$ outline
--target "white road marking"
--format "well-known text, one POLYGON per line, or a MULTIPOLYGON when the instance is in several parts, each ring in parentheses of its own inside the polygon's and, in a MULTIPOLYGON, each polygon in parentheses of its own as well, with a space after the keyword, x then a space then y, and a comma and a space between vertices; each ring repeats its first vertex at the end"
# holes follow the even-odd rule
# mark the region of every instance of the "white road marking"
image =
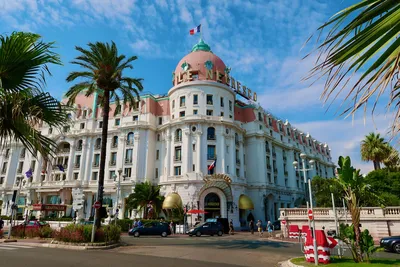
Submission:
POLYGON ((30 249, 33 248, 33 247, 21 245, 7 244, 2 244, 4 245, 0 245, 1 248, 1 246, 6 247, 22 248, 26 248, 30 249))

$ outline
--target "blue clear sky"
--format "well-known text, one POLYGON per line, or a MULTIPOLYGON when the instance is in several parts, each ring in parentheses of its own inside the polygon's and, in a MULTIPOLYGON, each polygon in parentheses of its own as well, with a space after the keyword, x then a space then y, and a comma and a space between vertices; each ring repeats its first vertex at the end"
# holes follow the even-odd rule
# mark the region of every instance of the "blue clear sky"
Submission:
MULTIPOLYGON (((323 88, 323 80, 311 86, 301 80, 313 66, 312 58, 305 60, 300 60, 312 47, 301 48, 309 36, 316 32, 316 28, 341 9, 356 2, 352 0, 225 0, 214 1, 196 0, 147 1, 119 0, 0 0, 0 34, 9 34, 14 31, 28 31, 39 33, 45 41, 55 41, 57 47, 55 51, 61 55, 64 66, 49 66, 54 76, 48 77, 47 90, 60 99, 70 85, 65 82, 65 78, 69 72, 78 69, 69 62, 77 55, 74 46, 85 46, 89 42, 114 40, 122 54, 139 56, 130 75, 143 78, 145 91, 157 94, 167 93, 171 86, 171 75, 180 59, 189 52, 191 48, 199 39, 199 35, 189 36, 189 30, 201 24, 204 39, 212 49, 228 66, 232 67, 232 75, 258 93, 260 104, 274 114, 290 122, 320 141, 329 143, 336 161, 338 155, 351 155, 355 164, 365 172, 371 169, 372 164, 362 163, 359 157, 359 144, 364 135, 376 129, 384 133, 389 122, 382 113, 375 118, 375 125, 368 116, 365 126, 361 114, 353 120, 340 118, 331 111, 327 112, 319 98, 323 88)), ((338 107, 339 102, 332 107, 338 107)))

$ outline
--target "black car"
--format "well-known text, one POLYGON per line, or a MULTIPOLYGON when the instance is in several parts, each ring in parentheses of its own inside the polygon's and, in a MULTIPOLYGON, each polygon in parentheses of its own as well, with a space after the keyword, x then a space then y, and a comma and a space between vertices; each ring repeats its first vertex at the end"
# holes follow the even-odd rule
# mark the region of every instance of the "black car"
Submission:
POLYGON ((400 236, 393 236, 389 237, 386 237, 381 239, 380 244, 380 246, 384 248, 385 250, 395 252, 400 254, 400 236))
POLYGON ((134 237, 138 237, 141 235, 161 235, 162 237, 166 237, 171 234, 171 230, 168 223, 162 222, 152 222, 139 227, 134 228, 130 230, 129 231, 129 235, 133 235, 134 237))
POLYGON ((219 222, 206 222, 199 225, 192 229, 188 232, 189 236, 191 236, 195 235, 198 237, 200 237, 202 235, 211 235, 211 236, 215 235, 222 236, 223 234, 223 228, 221 223, 219 222))

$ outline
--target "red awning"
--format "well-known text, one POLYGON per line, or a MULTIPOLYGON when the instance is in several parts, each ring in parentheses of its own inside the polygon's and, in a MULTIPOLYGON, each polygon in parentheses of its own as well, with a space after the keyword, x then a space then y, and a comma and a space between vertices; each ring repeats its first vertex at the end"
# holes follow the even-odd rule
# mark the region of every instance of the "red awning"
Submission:
POLYGON ((66 211, 66 205, 48 204, 33 204, 33 210, 40 211, 66 211))
POLYGON ((203 210, 191 209, 193 210, 190 210, 186 213, 191 214, 202 214, 209 213, 203 210))

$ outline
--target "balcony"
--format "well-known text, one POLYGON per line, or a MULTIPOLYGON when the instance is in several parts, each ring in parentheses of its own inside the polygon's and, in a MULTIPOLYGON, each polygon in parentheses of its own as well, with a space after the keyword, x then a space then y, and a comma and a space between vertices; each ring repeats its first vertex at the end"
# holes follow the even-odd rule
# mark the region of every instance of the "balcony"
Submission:
POLYGON ((215 154, 207 154, 207 160, 216 160, 217 159, 217 155, 215 154))
POLYGON ((270 149, 268 147, 266 150, 267 153, 270 153, 270 149))
POLYGON ((112 143, 111 146, 111 148, 118 148, 118 143, 112 143))
POLYGON ((181 156, 175 156, 174 158, 174 162, 181 162, 181 156))
POLYGON ((238 146, 239 146, 239 140, 235 140, 235 145, 238 146))
POLYGON ((2 169, 1 174, 6 174, 7 170, 8 169, 2 169))
POLYGON ((268 170, 271 170, 271 165, 268 164, 267 167, 268 170))
POLYGON ((93 167, 99 167, 99 162, 93 162, 93 167))
POLYGON ((95 150, 100 150, 101 146, 101 144, 96 144, 95 146, 95 150))
POLYGON ((126 140, 126 145, 129 146, 133 146, 134 144, 134 140, 130 139, 126 140))
POLYGON ((240 165, 241 161, 240 163, 240 159, 236 159, 236 164, 239 165, 240 165))
POLYGON ((274 167, 273 169, 274 173, 277 173, 278 172, 277 168, 274 167))
POLYGON ((18 168, 20 169, 17 169, 17 174, 21 174, 22 173, 22 169, 18 168))
POLYGON ((272 155, 275 159, 276 157, 276 152, 273 152, 272 155))
POLYGON ((109 166, 116 166, 116 162, 114 159, 113 161, 109 161, 109 166))
POLYGON ((207 140, 216 140, 216 135, 207 135, 207 140))
POLYGON ((182 142, 182 136, 175 136, 174 141, 177 142, 182 142))
POLYGON ((79 169, 80 167, 80 163, 75 163, 74 166, 75 169, 79 169))
POLYGON ((133 162, 132 158, 126 158, 125 160, 125 164, 132 164, 132 160, 133 162))
POLYGON ((82 151, 83 146, 82 148, 82 146, 77 146, 76 151, 82 151))

